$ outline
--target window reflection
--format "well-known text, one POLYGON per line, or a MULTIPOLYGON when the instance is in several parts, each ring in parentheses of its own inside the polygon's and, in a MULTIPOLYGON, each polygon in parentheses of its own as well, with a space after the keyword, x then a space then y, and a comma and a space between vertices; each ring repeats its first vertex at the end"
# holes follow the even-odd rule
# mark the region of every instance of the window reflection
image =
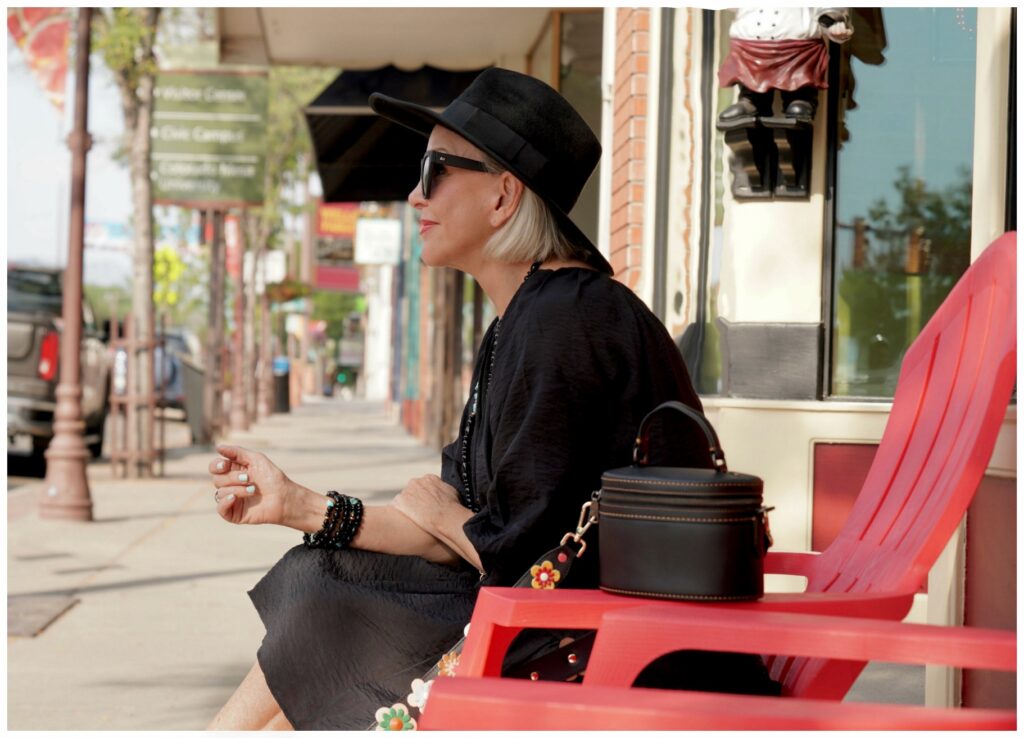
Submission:
POLYGON ((974 100, 976 10, 968 8, 884 8, 874 26, 886 43, 884 59, 843 56, 844 93, 852 89, 847 80, 856 79, 857 104, 848 103, 842 115, 836 178, 836 216, 833 301, 832 395, 887 398, 893 393, 904 352, 969 264, 974 100))

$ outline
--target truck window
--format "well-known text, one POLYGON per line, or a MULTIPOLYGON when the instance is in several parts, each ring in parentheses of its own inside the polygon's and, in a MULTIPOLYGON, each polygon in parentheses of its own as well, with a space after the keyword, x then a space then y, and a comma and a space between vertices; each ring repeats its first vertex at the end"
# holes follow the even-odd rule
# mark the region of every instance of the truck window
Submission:
POLYGON ((8 271, 7 286, 7 312, 40 312, 59 315, 62 309, 62 287, 59 273, 13 269, 8 271))

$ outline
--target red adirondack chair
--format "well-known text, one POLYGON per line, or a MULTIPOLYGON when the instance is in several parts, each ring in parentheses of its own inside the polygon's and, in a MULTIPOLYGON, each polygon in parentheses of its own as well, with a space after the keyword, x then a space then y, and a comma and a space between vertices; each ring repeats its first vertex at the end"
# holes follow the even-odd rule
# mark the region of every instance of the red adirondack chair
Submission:
POLYGON ((896 730, 1015 730, 1017 713, 1012 709, 966 709, 833 701, 627 688, 636 675, 667 643, 677 649, 703 648, 757 654, 767 648, 805 657, 841 659, 875 659, 908 664, 935 664, 1014 671, 1016 667, 1016 635, 1010 631, 920 625, 881 620, 739 610, 721 606, 681 607, 655 603, 609 612, 601 620, 599 635, 612 646, 590 660, 585 685, 480 677, 443 678, 436 681, 419 725, 425 729, 670 730, 695 729, 770 730, 896 730))
MULTIPOLYGON (((1016 235, 1009 232, 993 243, 969 268, 905 354, 890 416, 873 463, 848 519, 834 542, 823 553, 768 553, 766 572, 807 577, 805 593, 767 594, 762 600, 728 605, 735 611, 778 611, 900 620, 906 615, 927 574, 966 511, 989 461, 1014 384, 1016 371, 1016 235)), ((481 591, 459 668, 459 677, 497 677, 504 653, 513 636, 525 627, 599 628, 590 664, 623 650, 605 638, 600 626, 609 612, 648 605, 652 602, 595 591, 556 590, 532 592, 486 588, 481 591)), ((768 659, 772 675, 783 684, 783 694, 806 698, 842 699, 864 667, 866 661, 798 655, 768 659)), ((709 606, 696 603, 673 603, 668 606, 695 613, 709 606)), ((668 636, 662 654, 679 649, 668 636)), ((648 648, 651 659, 661 655, 648 648)))

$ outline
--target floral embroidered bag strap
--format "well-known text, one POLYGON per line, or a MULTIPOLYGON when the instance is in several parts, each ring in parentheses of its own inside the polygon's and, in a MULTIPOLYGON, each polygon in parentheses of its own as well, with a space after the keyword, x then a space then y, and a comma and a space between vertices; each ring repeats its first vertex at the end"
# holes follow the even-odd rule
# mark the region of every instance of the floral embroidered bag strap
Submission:
MULTIPOLYGON (((553 589, 565 581, 573 562, 586 550, 586 544, 582 537, 596 520, 595 505, 599 492, 595 492, 593 501, 584 503, 576 530, 565 534, 559 546, 545 553, 516 582, 513 587, 540 589, 553 589)), ((420 678, 413 680, 407 703, 397 703, 377 710, 371 730, 417 730, 417 720, 425 705, 433 681, 439 676, 454 676, 469 628, 468 623, 463 637, 439 659, 436 665, 420 678)), ((537 679, 541 670, 546 679, 561 680, 569 679, 583 670, 593 642, 592 634, 517 668, 510 676, 537 679), (572 648, 575 658, 567 661, 563 652, 572 648), (568 668, 564 667, 565 662, 572 665, 568 668)))

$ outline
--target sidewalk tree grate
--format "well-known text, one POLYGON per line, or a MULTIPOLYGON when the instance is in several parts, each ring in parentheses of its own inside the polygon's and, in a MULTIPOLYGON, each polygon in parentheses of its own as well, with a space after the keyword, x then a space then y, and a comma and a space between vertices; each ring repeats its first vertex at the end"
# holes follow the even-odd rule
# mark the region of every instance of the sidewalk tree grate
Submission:
POLYGON ((64 595, 8 595, 8 637, 35 637, 78 602, 79 599, 64 595))

